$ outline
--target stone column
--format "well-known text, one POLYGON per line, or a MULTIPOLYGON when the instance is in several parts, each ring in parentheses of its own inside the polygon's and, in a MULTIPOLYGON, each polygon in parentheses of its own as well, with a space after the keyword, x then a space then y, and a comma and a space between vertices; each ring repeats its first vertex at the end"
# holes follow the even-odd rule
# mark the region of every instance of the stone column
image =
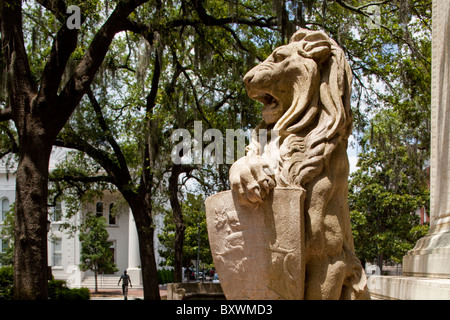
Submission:
POLYGON ((432 33, 432 86, 431 91, 432 95, 431 108, 431 149, 430 190, 431 194, 430 205, 430 230, 428 235, 418 241, 414 249, 409 252, 403 259, 403 275, 442 278, 450 278, 450 38, 450 0, 433 0, 432 33))
POLYGON ((129 222, 128 245, 128 265, 127 272, 131 279, 132 285, 142 285, 142 275, 140 267, 140 261, 139 244, 137 230, 135 222, 131 211, 130 209, 129 216, 129 222))

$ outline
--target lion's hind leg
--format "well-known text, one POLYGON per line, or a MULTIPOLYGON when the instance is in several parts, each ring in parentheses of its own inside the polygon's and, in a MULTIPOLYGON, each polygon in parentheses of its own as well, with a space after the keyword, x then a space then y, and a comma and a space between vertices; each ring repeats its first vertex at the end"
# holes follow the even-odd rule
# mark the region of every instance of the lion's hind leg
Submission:
POLYGON ((319 259, 316 259, 307 264, 306 268, 305 299, 308 300, 337 300, 341 298, 342 286, 347 275, 347 268, 345 262, 339 257, 330 258, 328 257, 324 257, 319 259))

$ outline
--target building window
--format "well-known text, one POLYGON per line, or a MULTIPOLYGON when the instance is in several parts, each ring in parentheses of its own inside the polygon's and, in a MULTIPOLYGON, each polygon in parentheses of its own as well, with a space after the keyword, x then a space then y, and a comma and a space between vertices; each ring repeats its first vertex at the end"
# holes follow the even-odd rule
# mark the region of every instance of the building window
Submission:
POLYGON ((57 201, 55 207, 53 209, 53 221, 61 221, 62 219, 62 213, 61 202, 59 201, 57 201))
POLYGON ((96 207, 96 216, 99 217, 103 216, 103 203, 101 202, 97 202, 96 207))
POLYGON ((7 199, 3 199, 1 205, 1 211, 0 222, 2 222, 6 220, 6 215, 9 210, 9 200, 7 199))
POLYGON ((61 238, 55 238, 53 242, 53 266, 62 266, 62 242, 61 238))
POLYGON ((109 225, 116 225, 116 213, 114 209, 114 203, 111 203, 109 207, 109 225))

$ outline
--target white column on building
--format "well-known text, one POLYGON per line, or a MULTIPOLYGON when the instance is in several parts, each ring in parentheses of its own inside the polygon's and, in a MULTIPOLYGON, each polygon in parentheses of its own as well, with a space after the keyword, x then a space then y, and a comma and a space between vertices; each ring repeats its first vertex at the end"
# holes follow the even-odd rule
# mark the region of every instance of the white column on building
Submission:
POLYGON ((131 283, 137 285, 142 285, 142 275, 140 267, 140 261, 139 244, 137 230, 134 218, 132 213, 130 209, 129 216, 129 222, 128 245, 128 265, 127 272, 131 279, 131 283))

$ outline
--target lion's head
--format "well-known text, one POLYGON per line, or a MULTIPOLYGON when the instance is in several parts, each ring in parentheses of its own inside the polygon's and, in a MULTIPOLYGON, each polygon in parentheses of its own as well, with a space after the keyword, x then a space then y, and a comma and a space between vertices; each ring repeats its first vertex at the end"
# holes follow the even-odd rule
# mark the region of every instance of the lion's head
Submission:
MULTIPOLYGON (((300 29, 292 36, 289 44, 276 48, 266 60, 249 71, 244 78, 249 97, 265 104, 262 110, 263 121, 256 129, 274 129, 280 137, 280 151, 278 163, 272 165, 277 173, 277 184, 284 186, 304 186, 322 169, 324 162, 340 142, 347 139, 351 132, 352 120, 350 101, 352 76, 351 70, 340 47, 323 32, 300 29)), ((258 146, 257 135, 255 135, 250 150, 257 154, 262 154, 258 146)))

